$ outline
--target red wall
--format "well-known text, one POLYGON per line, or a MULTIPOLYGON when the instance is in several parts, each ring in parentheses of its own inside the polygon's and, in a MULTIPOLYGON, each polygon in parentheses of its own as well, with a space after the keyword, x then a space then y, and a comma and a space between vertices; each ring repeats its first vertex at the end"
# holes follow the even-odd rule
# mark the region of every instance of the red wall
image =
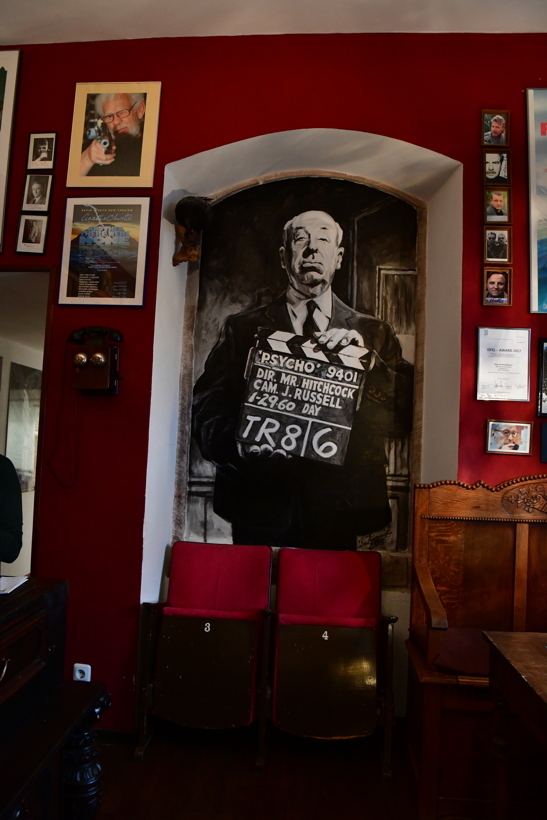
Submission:
MULTIPOLYGON (((412 142, 455 158, 464 163, 464 229, 462 378, 461 411, 459 478, 470 483, 480 478, 494 484, 512 477, 543 472, 539 459, 539 427, 534 399, 527 404, 484 403, 475 401, 476 327, 481 324, 533 328, 532 388, 535 392, 536 338, 547 335, 547 318, 528 314, 527 171, 525 88, 545 85, 545 35, 294 35, 274 37, 199 38, 23 46, 1 266, 59 266, 65 197, 82 195, 86 190, 65 188, 75 82, 162 80, 162 96, 154 188, 126 192, 153 195, 146 302, 143 308, 53 306, 50 329, 42 464, 36 534, 35 571, 40 576, 69 578, 70 594, 67 671, 75 661, 92 664, 94 679, 105 679, 115 701, 103 725, 130 730, 133 724, 145 480, 156 280, 163 172, 164 164, 220 145, 270 132, 317 127, 348 129, 377 133, 412 142), (514 283, 512 308, 482 307, 482 188, 481 109, 498 107, 512 112, 514 283), (121 353, 122 382, 118 398, 79 398, 76 410, 73 391, 62 379, 67 364, 66 341, 69 331, 88 324, 118 327, 125 335, 121 353), (14 254, 24 181, 29 132, 59 132, 47 253, 42 258, 14 254), (484 421, 497 417, 535 421, 533 457, 484 455, 484 421), (53 464, 61 484, 44 464, 54 451, 58 431, 58 443, 53 464)), ((95 190, 93 194, 119 194, 119 190, 95 190)))

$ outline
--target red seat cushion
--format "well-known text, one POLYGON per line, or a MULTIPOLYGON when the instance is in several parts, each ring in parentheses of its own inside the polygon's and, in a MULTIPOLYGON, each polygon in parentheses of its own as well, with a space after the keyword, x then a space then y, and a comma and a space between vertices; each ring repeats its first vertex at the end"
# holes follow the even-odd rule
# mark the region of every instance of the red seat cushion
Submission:
POLYGON ((231 620, 257 620, 263 616, 260 610, 240 611, 230 611, 206 610, 165 606, 162 611, 166 615, 171 615, 192 617, 231 620))
MULTIPOLYGON (((451 627, 443 632, 441 652, 434 662, 435 666, 441 671, 470 676, 489 676, 489 648, 483 637, 481 629, 451 627)), ((412 628, 411 636, 425 653, 427 649, 427 625, 419 625, 412 628)))
POLYGON ((285 548, 280 551, 277 609, 282 615, 319 617, 322 623, 326 623, 324 619, 357 619, 378 618, 381 609, 380 588, 381 558, 377 552, 360 552, 294 549, 285 548))
POLYGON ((270 570, 271 552, 268 546, 224 545, 183 542, 176 542, 173 546, 168 598, 169 607, 206 612, 224 612, 250 612, 267 608, 269 599, 270 570))
POLYGON ((329 627, 337 626, 359 628, 375 628, 377 625, 377 618, 346 618, 330 616, 321 616, 301 615, 279 614, 278 619, 278 624, 297 625, 315 625, 329 627))

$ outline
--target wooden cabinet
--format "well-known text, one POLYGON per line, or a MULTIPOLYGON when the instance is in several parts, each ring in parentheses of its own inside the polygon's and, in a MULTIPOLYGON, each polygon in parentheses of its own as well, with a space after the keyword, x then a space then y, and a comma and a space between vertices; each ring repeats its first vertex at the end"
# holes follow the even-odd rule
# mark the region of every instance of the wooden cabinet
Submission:
POLYGON ((110 702, 103 684, 63 681, 64 648, 67 590, 67 582, 31 579, 9 595, 0 597, 0 820, 26 817, 35 820, 56 820, 60 818, 92 818, 99 808, 101 780, 92 724, 110 702))

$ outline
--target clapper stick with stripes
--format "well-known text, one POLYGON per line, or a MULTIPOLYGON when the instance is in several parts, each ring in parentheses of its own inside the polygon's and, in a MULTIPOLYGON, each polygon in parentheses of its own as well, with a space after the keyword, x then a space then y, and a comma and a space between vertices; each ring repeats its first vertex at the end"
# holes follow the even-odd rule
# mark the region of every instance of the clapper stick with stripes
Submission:
POLYGON ((366 374, 371 367, 371 353, 364 348, 351 344, 341 348, 340 352, 319 349, 315 341, 291 333, 259 328, 255 347, 251 349, 246 371, 247 384, 236 435, 239 442, 259 448, 265 446, 283 455, 301 457, 336 464, 343 464, 355 413, 358 408, 366 374))

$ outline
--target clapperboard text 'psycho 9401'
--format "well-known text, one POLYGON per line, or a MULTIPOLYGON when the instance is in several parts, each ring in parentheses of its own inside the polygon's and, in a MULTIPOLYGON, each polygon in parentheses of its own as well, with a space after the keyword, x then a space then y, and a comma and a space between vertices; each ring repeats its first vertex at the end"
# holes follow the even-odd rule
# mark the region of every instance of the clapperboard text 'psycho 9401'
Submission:
POLYGON ((343 464, 355 413, 358 407, 365 376, 371 362, 367 350, 356 345, 349 345, 337 353, 317 349, 315 341, 281 331, 273 331, 260 328, 257 337, 257 344, 250 352, 246 373, 247 385, 236 436, 238 440, 248 445, 267 446, 286 454, 337 464, 343 464))

